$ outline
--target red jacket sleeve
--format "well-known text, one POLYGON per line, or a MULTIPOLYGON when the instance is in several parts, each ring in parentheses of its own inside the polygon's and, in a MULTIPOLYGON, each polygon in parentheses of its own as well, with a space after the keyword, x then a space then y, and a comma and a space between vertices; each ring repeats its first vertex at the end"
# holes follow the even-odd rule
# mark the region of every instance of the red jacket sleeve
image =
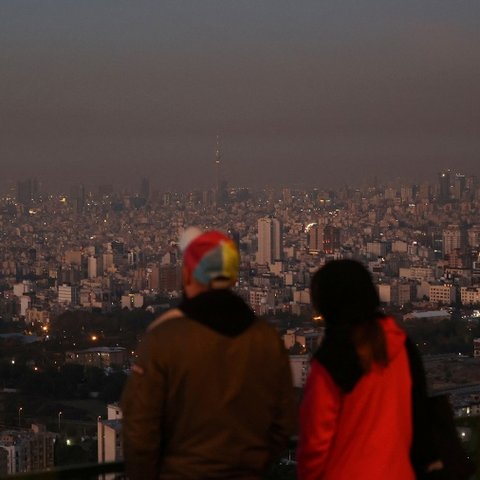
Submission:
POLYGON ((341 398, 341 392, 326 369, 318 362, 314 360, 308 377, 300 410, 300 431, 297 455, 298 480, 305 480, 322 479, 324 473, 329 453, 336 430, 337 420, 340 408, 341 398))

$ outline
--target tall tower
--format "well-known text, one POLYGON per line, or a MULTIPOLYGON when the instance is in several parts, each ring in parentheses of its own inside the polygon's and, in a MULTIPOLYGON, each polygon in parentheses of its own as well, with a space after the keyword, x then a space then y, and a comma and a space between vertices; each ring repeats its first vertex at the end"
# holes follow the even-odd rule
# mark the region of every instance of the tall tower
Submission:
POLYGON ((281 260, 282 256, 282 233, 281 224, 278 219, 270 217, 265 217, 258 220, 258 250, 257 252, 256 263, 261 264, 271 264, 277 260, 281 260))
POLYGON ((220 176, 221 160, 222 156, 220 146, 220 139, 219 135, 217 135, 216 140, 215 157, 216 179, 215 189, 218 197, 221 185, 219 184, 221 183, 220 176))

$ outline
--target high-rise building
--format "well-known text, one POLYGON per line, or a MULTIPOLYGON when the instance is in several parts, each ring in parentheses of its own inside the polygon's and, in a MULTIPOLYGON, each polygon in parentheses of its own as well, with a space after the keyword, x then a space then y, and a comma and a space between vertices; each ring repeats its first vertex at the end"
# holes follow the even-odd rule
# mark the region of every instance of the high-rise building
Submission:
POLYGON ((88 278, 91 279, 95 278, 101 275, 102 273, 101 257, 91 256, 89 256, 87 260, 87 266, 88 278))
POLYGON ((67 285, 58 285, 58 302, 63 304, 72 305, 77 305, 79 300, 79 290, 77 286, 67 285))
POLYGON ((282 259, 282 233, 281 224, 278 219, 271 217, 266 217, 258 219, 258 248, 256 260, 256 263, 261 264, 272 264, 274 261, 282 259))
POLYGON ((172 202, 172 194, 169 192, 165 192, 162 197, 162 202, 163 206, 170 206, 172 202))
POLYGON ((452 174, 451 170, 444 170, 439 173, 439 198, 438 198, 440 202, 448 202, 451 197, 451 180, 452 174))
POLYGON ((112 251, 111 250, 103 253, 102 258, 103 268, 104 272, 107 272, 114 268, 114 256, 112 251))
POLYGON ((469 229, 467 233, 468 237, 468 243, 469 247, 474 248, 479 248, 480 246, 480 225, 474 225, 469 229))
POLYGON ((450 224, 447 228, 443 230, 443 256, 446 257, 453 254, 454 252, 461 255, 465 252, 466 242, 466 233, 464 228, 457 224, 450 224))
POLYGON ((211 190, 206 190, 202 192, 202 205, 206 207, 212 206, 215 202, 216 190, 214 189, 209 189, 211 190))
POLYGON ((445 203, 454 200, 462 200, 466 195, 468 190, 473 186, 474 180, 467 178, 463 173, 457 172, 455 173, 450 169, 439 172, 438 197, 438 201, 445 203))
POLYGON ((38 199, 39 191, 38 180, 30 178, 25 180, 19 180, 17 183, 17 202, 26 206, 30 206, 34 201, 38 199))
POLYGON ((158 290, 164 292, 179 291, 181 288, 181 269, 179 265, 160 265, 158 272, 158 290))
POLYGON ((326 225, 323 232, 323 249, 325 253, 330 254, 334 253, 335 251, 339 249, 341 245, 340 240, 340 229, 332 225, 326 225))
POLYGON ((430 184, 427 182, 423 182, 423 183, 419 185, 418 191, 418 195, 419 199, 426 201, 430 201, 431 197, 431 189, 432 191, 430 184))
POLYGON ((148 178, 144 177, 142 177, 140 187, 140 197, 146 200, 148 200, 150 196, 150 183, 148 178))
POLYGON ((84 211, 86 198, 84 185, 80 184, 78 185, 74 185, 71 189, 70 202, 75 213, 81 213, 84 211))
POLYGON ((313 253, 317 253, 323 251, 323 239, 324 241, 323 232, 323 228, 316 224, 312 224, 307 227, 308 243, 309 251, 313 253))
POLYGON ((414 194, 414 190, 413 186, 409 185, 410 186, 402 186, 400 190, 400 197, 402 202, 405 203, 411 202, 413 198, 414 194))
POLYGON ((460 173, 456 173, 453 177, 451 194, 452 198, 456 200, 460 200, 464 197, 466 189, 466 177, 465 175, 460 173))

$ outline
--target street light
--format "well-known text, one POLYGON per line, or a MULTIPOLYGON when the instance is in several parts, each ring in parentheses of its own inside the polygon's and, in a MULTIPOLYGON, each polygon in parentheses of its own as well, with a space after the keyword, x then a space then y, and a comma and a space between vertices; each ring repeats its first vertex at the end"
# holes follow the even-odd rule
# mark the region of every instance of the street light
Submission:
POLYGON ((61 426, 61 417, 63 413, 62 411, 59 411, 58 416, 58 430, 60 434, 61 426))
POLYGON ((21 414, 23 410, 23 407, 19 407, 18 412, 18 425, 20 428, 21 424, 21 414))

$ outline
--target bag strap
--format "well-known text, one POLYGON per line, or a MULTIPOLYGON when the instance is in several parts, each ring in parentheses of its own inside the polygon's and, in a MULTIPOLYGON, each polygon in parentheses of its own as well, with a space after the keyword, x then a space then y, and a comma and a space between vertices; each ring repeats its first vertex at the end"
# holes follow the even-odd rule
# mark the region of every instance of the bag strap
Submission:
POLYGON ((467 480, 476 470, 474 462, 468 457, 458 436, 454 422, 454 416, 447 395, 433 396, 428 396, 426 385, 426 378, 421 357, 416 347, 408 337, 405 344, 408 357, 412 382, 412 400, 413 438, 411 452, 411 460, 418 479, 428 479, 439 478, 453 480, 467 480))
POLYGON ((411 450, 410 454, 412 463, 417 474, 425 472, 430 464, 438 460, 440 456, 435 446, 432 425, 432 419, 429 405, 425 372, 422 360, 419 352, 416 346, 408 336, 405 342, 412 384, 412 408, 413 434, 411 450))

